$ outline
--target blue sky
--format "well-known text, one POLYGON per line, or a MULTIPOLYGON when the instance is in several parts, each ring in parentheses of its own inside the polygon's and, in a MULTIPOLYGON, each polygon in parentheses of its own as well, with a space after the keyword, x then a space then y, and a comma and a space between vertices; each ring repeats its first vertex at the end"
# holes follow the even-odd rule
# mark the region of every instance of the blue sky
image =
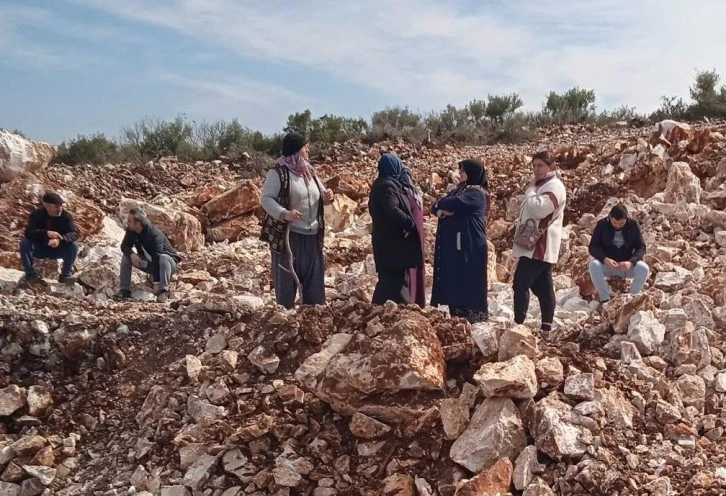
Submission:
POLYGON ((0 0, 0 127, 21 129, 30 137, 54 142, 97 131, 116 137, 121 127, 145 116, 172 118, 182 113, 195 120, 239 119, 247 126, 269 132, 281 129, 288 114, 309 108, 317 115, 328 113, 365 117, 388 105, 405 105, 424 111, 501 93, 519 92, 528 109, 539 109, 548 90, 564 90, 575 85, 596 89, 599 109, 626 104, 647 112, 657 107, 661 95, 686 96, 696 69, 717 69, 726 79, 726 2, 719 0, 616 0, 582 1, 361 0, 265 0, 0 0))

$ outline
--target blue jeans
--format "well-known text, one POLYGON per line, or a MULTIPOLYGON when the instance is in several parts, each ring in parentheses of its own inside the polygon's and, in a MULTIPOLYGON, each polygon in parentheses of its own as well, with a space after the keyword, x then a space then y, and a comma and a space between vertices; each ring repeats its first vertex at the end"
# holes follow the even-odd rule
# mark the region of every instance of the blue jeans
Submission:
POLYGON ((607 277, 629 278, 633 279, 630 289, 630 294, 636 294, 641 291, 649 275, 649 266, 644 262, 640 261, 634 265, 627 271, 617 268, 613 269, 606 266, 598 260, 594 259, 590 262, 589 268, 589 272, 593 283, 598 292, 601 301, 610 300, 610 290, 606 281, 607 277))
POLYGON ((61 241, 60 245, 56 248, 52 248, 46 244, 34 242, 26 238, 21 241, 19 250, 26 277, 27 278, 31 277, 35 272, 33 264, 33 258, 44 259, 63 260, 61 276, 71 276, 73 269, 73 265, 77 257, 79 250, 79 246, 77 242, 70 242, 61 241))
MULTIPOLYGON (((140 270, 153 276, 153 282, 159 284, 159 289, 169 291, 171 277, 177 270, 177 263, 171 256, 163 254, 159 256, 158 267, 155 268, 153 263, 148 259, 141 255, 141 266, 140 270)), ((132 271, 133 267, 130 256, 123 254, 120 271, 120 290, 130 291, 131 287, 132 271)))

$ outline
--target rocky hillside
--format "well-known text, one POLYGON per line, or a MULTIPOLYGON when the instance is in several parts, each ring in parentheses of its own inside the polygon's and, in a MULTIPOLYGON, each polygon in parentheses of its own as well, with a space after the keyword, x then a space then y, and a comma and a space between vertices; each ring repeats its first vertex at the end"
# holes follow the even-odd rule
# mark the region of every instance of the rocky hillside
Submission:
MULTIPOLYGON (((359 495, 718 495, 726 493, 726 211, 726 124, 694 125, 665 121, 654 127, 603 129, 572 126, 540 130, 540 140, 525 145, 459 148, 435 143, 342 144, 316 151, 312 161, 338 198, 325 212, 330 230, 326 239, 328 306, 285 312, 271 301, 269 251, 257 238, 261 179, 243 179, 250 164, 160 162, 71 168, 48 165, 55 148, 0 132, 0 382, 0 495, 160 495, 164 496, 359 495), (490 169, 493 199, 489 216, 491 322, 472 326, 440 310, 369 305, 375 278, 366 201, 380 152, 396 151, 410 167, 430 203, 452 183, 458 159, 480 156, 490 169), (558 304, 555 333, 546 341, 534 335, 539 310, 534 299, 526 325, 512 325, 511 236, 522 189, 529 179, 529 156, 543 147, 555 153, 568 193, 566 237, 556 275, 558 304), (652 273, 644 294, 619 296, 599 309, 587 273, 587 245, 593 225, 619 198, 643 226, 652 273), (41 263, 46 282, 28 291, 17 289, 21 273, 17 248, 27 215, 50 188, 63 194, 82 232, 82 250, 75 268, 81 283, 69 288, 56 283, 57 264, 41 263), (141 204, 185 255, 169 304, 156 304, 146 279, 135 278, 134 303, 116 303, 108 298, 117 289, 122 217, 133 204, 141 204)), ((426 218, 429 263, 437 221, 426 218)))

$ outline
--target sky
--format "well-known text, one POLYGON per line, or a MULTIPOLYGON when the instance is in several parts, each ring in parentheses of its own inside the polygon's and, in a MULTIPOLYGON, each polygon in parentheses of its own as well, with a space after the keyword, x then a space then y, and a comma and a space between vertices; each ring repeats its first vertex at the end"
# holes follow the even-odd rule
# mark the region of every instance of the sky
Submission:
POLYGON ((195 121, 238 118, 244 125, 270 133, 282 129, 289 114, 309 108, 315 115, 330 114, 369 118, 373 112, 396 104, 424 112, 451 104, 459 106, 491 94, 520 93, 527 110, 539 110, 547 93, 577 86, 596 90, 598 110, 627 105, 648 113, 659 106, 661 95, 687 96, 697 70, 716 69, 726 80, 726 2, 719 0, 599 0, 595 3, 572 0, 294 0, 0 0, 0 127, 22 130, 28 137, 57 143, 80 134, 100 132, 116 137, 122 127, 147 116, 170 119, 182 114, 195 121))

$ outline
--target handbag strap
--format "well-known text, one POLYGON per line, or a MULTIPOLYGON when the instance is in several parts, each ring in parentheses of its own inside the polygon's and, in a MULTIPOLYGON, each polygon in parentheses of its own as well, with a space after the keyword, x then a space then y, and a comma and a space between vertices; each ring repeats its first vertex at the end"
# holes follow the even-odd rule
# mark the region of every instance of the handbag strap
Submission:
MULTIPOLYGON (((525 198, 522 204, 518 221, 518 226, 521 225, 522 216, 524 211, 524 204, 526 201, 526 195, 525 198)), ((555 216, 553 211, 551 219, 548 221, 546 225, 542 229, 543 232, 547 230, 550 226, 554 220, 555 216)), ((532 220, 535 224, 535 228, 539 229, 538 224, 535 219, 527 219, 527 221, 532 220)), ((538 188, 536 187, 535 187, 537 192, 538 188)))

